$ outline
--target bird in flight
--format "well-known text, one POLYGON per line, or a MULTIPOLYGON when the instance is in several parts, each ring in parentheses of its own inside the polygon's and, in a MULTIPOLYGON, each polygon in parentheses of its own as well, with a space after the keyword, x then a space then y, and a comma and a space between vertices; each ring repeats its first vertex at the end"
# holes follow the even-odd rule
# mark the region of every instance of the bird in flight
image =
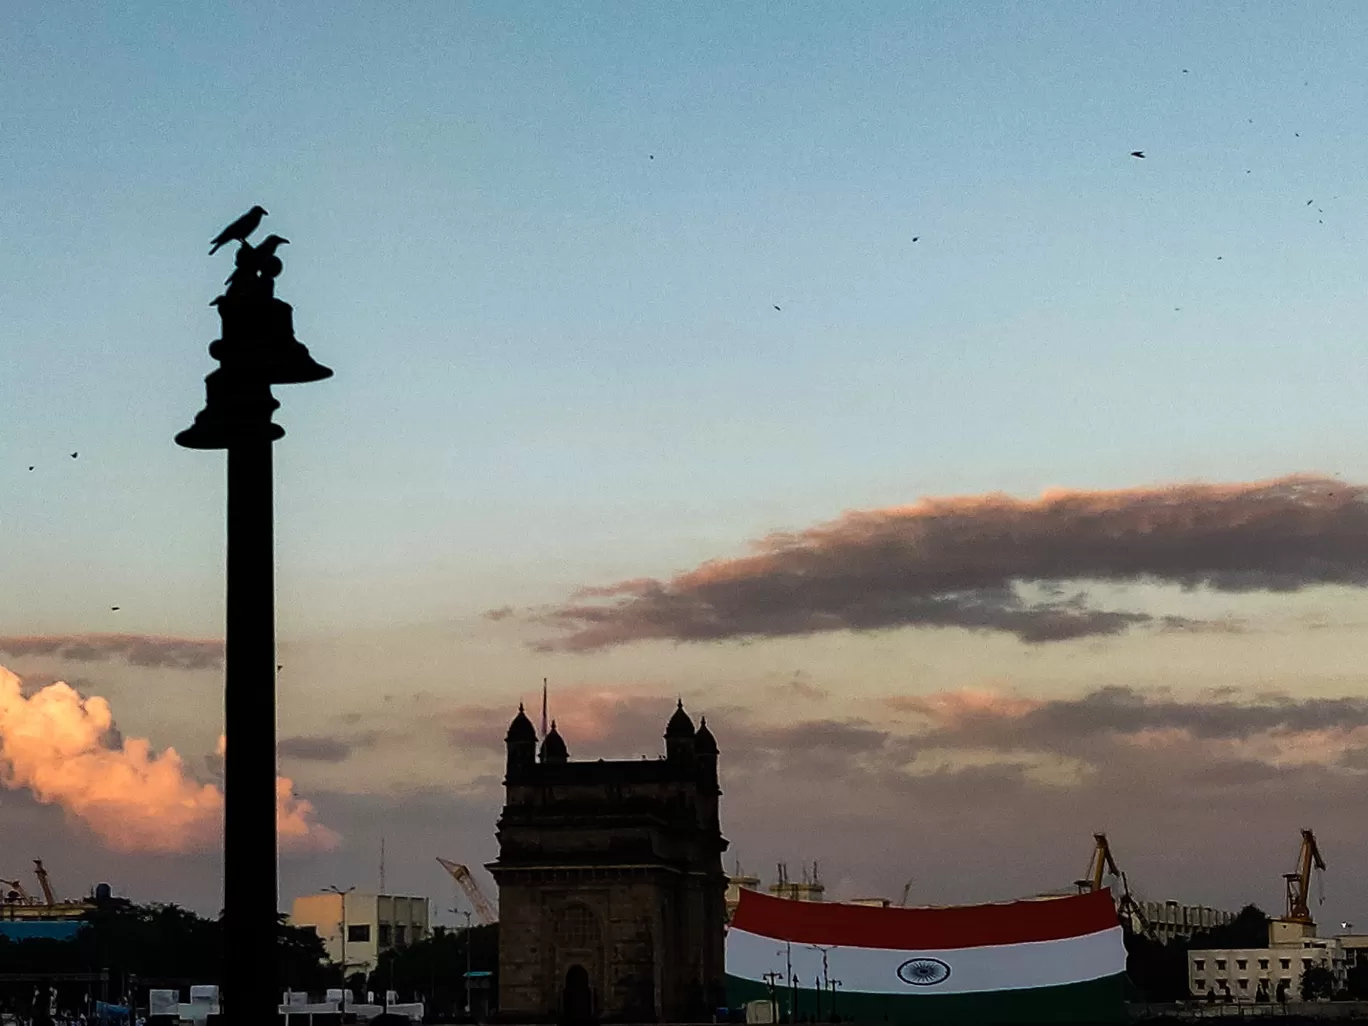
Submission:
POLYGON ((773 308, 776 311, 780 311, 781 309, 778 305, 774 305, 773 308))
POLYGON ((78 452, 74 451, 70 453, 70 457, 75 460, 78 456, 78 452))
POLYGON ((1145 155, 1143 151, 1138 150, 1136 151, 1131 151, 1130 156, 1140 159, 1145 159, 1145 155))
POLYGON ((211 241, 210 255, 214 254, 217 250, 230 241, 244 241, 259 226, 261 219, 269 213, 262 207, 258 205, 252 207, 247 213, 233 222, 211 241))
POLYGON ((119 611, 121 607, 117 606, 112 606, 110 607, 111 611, 119 611))
POLYGON ((913 235, 912 240, 914 243, 919 241, 920 236, 914 236, 913 235))
POLYGON ((31 465, 27 468, 30 472, 34 470, 36 468, 32 465, 31 465))

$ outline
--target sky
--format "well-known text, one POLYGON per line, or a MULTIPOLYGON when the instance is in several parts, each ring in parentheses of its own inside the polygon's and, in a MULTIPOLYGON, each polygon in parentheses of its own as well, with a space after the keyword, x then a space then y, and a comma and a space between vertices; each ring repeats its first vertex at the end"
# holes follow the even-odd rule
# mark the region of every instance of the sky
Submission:
POLYGON ((217 909, 224 458, 172 444, 200 407, 228 252, 207 258, 208 239, 256 202, 270 210, 262 229, 289 237, 277 293, 294 305, 297 335, 336 377, 277 391, 286 437, 276 445, 282 901, 330 885, 376 887, 384 835, 388 887, 431 895, 446 922, 457 899, 435 856, 479 866, 495 856, 503 728, 545 678, 573 758, 653 754, 677 697, 719 737, 729 860, 771 878, 777 861, 817 863, 833 894, 937 902, 993 900, 1070 886, 1102 829, 1141 897, 1278 910, 1302 826, 1315 827, 1328 863, 1322 921, 1368 920, 1352 882, 1367 857, 1368 473, 1360 392, 1368 238, 1363 5, 904 4, 19 3, 0 32, 0 417, 0 833, 0 871, 15 876, 38 855, 70 892, 104 879, 132 897, 217 909))

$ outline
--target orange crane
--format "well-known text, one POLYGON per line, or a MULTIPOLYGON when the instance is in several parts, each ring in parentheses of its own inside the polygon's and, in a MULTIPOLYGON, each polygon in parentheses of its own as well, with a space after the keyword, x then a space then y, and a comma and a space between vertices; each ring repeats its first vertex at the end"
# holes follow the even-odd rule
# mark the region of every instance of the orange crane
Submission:
POLYGON ((7 887, 12 894, 17 897, 19 904, 30 905, 38 904, 34 900, 26 891, 19 880, 0 880, 0 883, 7 887))
POLYGON ((1114 859, 1105 833, 1094 833, 1094 850, 1089 864, 1088 877, 1074 882, 1080 894, 1093 892, 1102 888, 1104 876, 1108 871, 1112 877, 1124 878, 1114 859))
POLYGON ((1297 872, 1284 874, 1286 889, 1286 909, 1285 920, 1300 923, 1312 923, 1308 904, 1309 890, 1313 869, 1325 872, 1326 865, 1321 854, 1313 830, 1301 829, 1301 841, 1297 872))
POLYGON ((1089 863, 1088 877, 1074 882, 1080 894, 1090 893, 1102 889, 1104 877, 1108 875, 1120 881, 1121 891, 1116 900, 1118 914, 1129 919, 1130 927, 1137 932, 1149 933, 1150 925, 1142 910, 1130 891, 1126 874, 1120 870, 1115 860, 1105 833, 1094 833, 1094 851, 1089 863))
POLYGON ((35 873, 38 879, 47 905, 51 906, 56 904, 53 892, 50 885, 48 874, 40 859, 34 859, 35 873))
POLYGON ((489 925, 497 921, 497 913, 481 892, 469 869, 464 865, 455 863, 437 856, 438 863, 452 876, 468 898, 482 925, 489 925))

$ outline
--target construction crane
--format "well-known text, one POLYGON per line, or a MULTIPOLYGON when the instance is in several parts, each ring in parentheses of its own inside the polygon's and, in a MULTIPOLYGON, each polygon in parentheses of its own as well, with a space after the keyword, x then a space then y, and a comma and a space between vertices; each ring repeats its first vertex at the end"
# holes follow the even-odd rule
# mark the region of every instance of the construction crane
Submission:
POLYGON ((1116 898, 1117 911, 1123 922, 1128 919, 1132 930, 1141 933, 1149 933, 1150 925, 1139 904, 1130 892, 1127 876, 1117 865, 1105 833, 1095 833, 1093 854, 1089 866, 1087 878, 1074 881, 1079 893, 1084 894, 1102 890, 1104 877, 1109 875, 1120 882, 1120 893, 1116 898))
POLYGON ((469 870, 465 865, 455 863, 437 856, 437 861, 453 878, 462 889, 483 925, 490 925, 497 921, 497 913, 481 892, 469 870))
POLYGON ((19 880, 4 880, 0 879, 0 884, 3 884, 8 890, 6 897, 7 900, 12 900, 11 896, 17 899, 18 903, 25 905, 33 905, 38 904, 26 891, 19 880))
POLYGON ((1121 878, 1122 874, 1114 859, 1105 833, 1094 833, 1094 850, 1090 861, 1087 878, 1074 881, 1080 895, 1102 889, 1104 876, 1108 873, 1113 877, 1121 878))
POLYGON ((48 874, 42 863, 41 859, 34 859, 35 873, 39 881, 44 896, 45 902, 48 906, 52 906, 56 904, 54 896, 49 880, 48 874))
POLYGON ((1297 872, 1284 874, 1286 886, 1286 909, 1285 920, 1300 923, 1312 923, 1308 904, 1309 890, 1313 869, 1324 872, 1326 868, 1313 831, 1309 829, 1301 829, 1302 838, 1297 872))

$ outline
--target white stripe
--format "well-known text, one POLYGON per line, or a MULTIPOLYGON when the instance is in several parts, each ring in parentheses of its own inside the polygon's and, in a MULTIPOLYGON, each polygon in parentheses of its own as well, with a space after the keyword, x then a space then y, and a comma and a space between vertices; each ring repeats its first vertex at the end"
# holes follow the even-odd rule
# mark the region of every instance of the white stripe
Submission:
MULTIPOLYGON (((785 981, 789 963, 800 987, 812 988, 814 979, 838 979, 843 992, 919 995, 1007 990, 1072 984, 1123 973, 1126 961, 1122 929, 1118 926, 1095 933, 1056 940, 965 948, 898 950, 855 947, 820 947, 812 944, 787 942, 731 928, 727 937, 726 970, 729 975, 760 982, 769 973, 777 973, 785 981), (928 985, 911 985, 899 976, 899 968, 914 959, 935 959, 949 967, 949 976, 928 985)), ((939 975, 933 964, 931 975, 939 975)))

